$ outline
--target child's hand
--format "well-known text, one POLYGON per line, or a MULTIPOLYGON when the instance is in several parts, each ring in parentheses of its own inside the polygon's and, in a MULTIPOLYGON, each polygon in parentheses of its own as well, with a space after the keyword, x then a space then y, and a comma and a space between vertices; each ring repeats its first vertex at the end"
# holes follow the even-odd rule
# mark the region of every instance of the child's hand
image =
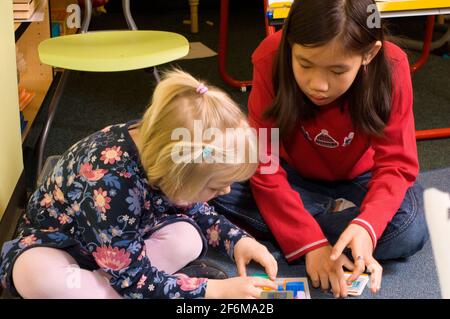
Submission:
POLYGON ((277 273, 278 269, 277 262, 270 252, 269 252, 265 246, 259 243, 255 239, 248 237, 242 237, 236 244, 234 248, 234 256, 236 263, 239 276, 246 276, 246 265, 252 260, 256 261, 264 267, 266 272, 271 280, 275 280, 277 273))
POLYGON ((259 298, 264 286, 273 289, 277 289, 275 282, 261 277, 234 277, 229 279, 217 280, 209 279, 206 288, 205 298, 210 299, 252 299, 259 298))
POLYGON ((370 277, 371 292, 376 293, 381 289, 382 273, 382 267, 373 257, 373 245, 371 237, 363 227, 351 223, 341 235, 334 247, 331 256, 331 260, 335 260, 341 256, 344 249, 347 247, 351 248, 352 253, 355 265, 352 276, 348 278, 348 281, 354 281, 364 272, 366 267, 367 267, 371 274, 370 277))
POLYGON ((306 256, 306 270, 311 279, 313 287, 317 288, 321 287, 323 290, 327 291, 331 288, 335 297, 346 297, 348 292, 343 269, 343 266, 350 270, 354 270, 354 267, 350 260, 344 255, 340 256, 336 261, 332 261, 330 258, 332 247, 328 245, 328 246, 321 247, 307 253, 306 256))

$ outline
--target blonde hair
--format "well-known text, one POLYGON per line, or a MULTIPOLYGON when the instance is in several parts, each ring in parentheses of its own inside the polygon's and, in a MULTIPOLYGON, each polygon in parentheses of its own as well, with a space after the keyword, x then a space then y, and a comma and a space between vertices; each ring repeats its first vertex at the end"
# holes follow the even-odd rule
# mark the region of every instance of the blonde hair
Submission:
POLYGON ((241 181, 249 179, 254 173, 257 167, 257 161, 250 161, 251 154, 256 154, 256 141, 243 113, 227 94, 214 86, 207 86, 207 92, 197 89, 204 84, 187 73, 176 69, 166 73, 154 92, 151 104, 145 113, 139 126, 138 145, 141 161, 146 171, 149 183, 153 187, 159 188, 169 199, 173 200, 182 196, 184 200, 195 201, 196 197, 206 186, 211 178, 221 178, 230 181, 241 181), (204 151, 213 152, 215 157, 236 151, 235 143, 230 147, 207 141, 202 137, 200 141, 192 140, 182 142, 173 139, 173 131, 181 128, 194 135, 194 121, 200 121, 204 129, 216 128, 223 132, 227 132, 229 128, 245 130, 244 136, 236 136, 232 138, 244 138, 245 147, 249 150, 239 162, 229 163, 209 163, 205 161, 198 162, 198 158, 207 157, 204 151), (181 161, 173 161, 174 148, 181 148, 187 152, 183 153, 181 161))

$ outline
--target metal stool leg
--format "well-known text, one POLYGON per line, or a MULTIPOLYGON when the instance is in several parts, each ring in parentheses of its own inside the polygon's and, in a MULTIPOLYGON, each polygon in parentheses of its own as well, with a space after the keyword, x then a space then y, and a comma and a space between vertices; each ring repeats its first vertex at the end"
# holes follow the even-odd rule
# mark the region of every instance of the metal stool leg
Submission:
POLYGON ((66 84, 69 73, 69 70, 63 70, 62 74, 55 92, 50 103, 45 124, 44 129, 42 132, 38 142, 37 153, 37 176, 39 176, 42 170, 43 162, 43 158, 45 146, 49 131, 59 104, 60 99, 63 91, 66 84))
POLYGON ((134 20, 131 14, 130 5, 130 1, 128 0, 122 0, 122 6, 124 15, 129 29, 134 30, 138 30, 134 20))
POLYGON ((92 13, 92 1, 90 0, 85 0, 84 5, 85 3, 85 8, 83 20, 82 25, 80 32, 81 33, 86 33, 88 30, 90 24, 92 13))
POLYGON ((158 84, 160 81, 160 76, 157 68, 155 67, 153 67, 153 74, 158 84))

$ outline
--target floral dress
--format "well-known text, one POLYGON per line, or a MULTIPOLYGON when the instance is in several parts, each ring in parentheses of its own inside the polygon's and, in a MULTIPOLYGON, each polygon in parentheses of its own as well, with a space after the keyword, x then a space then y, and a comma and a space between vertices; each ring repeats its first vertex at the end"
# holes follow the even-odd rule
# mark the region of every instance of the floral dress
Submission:
POLYGON ((81 268, 92 270, 101 269, 111 275, 110 285, 125 298, 195 298, 204 297, 207 282, 206 278, 189 278, 183 275, 169 275, 153 267, 146 255, 145 242, 153 232, 164 226, 177 221, 185 221, 191 223, 200 233, 204 243, 202 255, 206 253, 207 244, 226 254, 233 259, 234 244, 243 236, 248 236, 245 232, 231 223, 224 217, 215 213, 213 208, 205 203, 199 203, 186 208, 181 208, 171 204, 161 192, 150 187, 144 170, 140 162, 137 149, 128 132, 128 127, 136 122, 129 122, 108 127, 91 135, 72 146, 59 160, 53 170, 44 178, 43 183, 31 196, 25 213, 19 225, 17 238, 4 244, 0 256, 0 278, 2 285, 14 295, 18 294, 12 283, 12 270, 14 262, 21 253, 30 248, 40 246, 59 248, 69 253, 77 262, 81 268))

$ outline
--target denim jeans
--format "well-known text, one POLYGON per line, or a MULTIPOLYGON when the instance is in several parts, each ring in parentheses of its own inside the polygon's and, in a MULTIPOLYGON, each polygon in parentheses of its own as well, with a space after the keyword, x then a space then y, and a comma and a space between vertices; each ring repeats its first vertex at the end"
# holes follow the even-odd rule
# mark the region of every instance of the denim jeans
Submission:
MULTIPOLYGON (((332 246, 351 221, 361 213, 359 208, 368 190, 367 185, 371 177, 371 173, 366 173, 350 181, 327 182, 308 179, 302 177, 291 167, 287 163, 282 163, 283 168, 287 171, 288 180, 292 188, 299 193, 305 208, 317 221, 332 246), (343 198, 354 203, 356 207, 347 208, 337 213, 332 212, 337 198, 343 198)), ((409 257, 421 249, 429 237, 424 214, 423 199, 423 188, 417 183, 408 189, 400 208, 394 216, 378 241, 374 254, 374 259, 381 260, 403 258, 409 257)), ((261 216, 251 193, 249 182, 233 183, 230 193, 216 198, 210 201, 217 211, 248 231, 257 238, 274 240, 268 227, 261 216)))

